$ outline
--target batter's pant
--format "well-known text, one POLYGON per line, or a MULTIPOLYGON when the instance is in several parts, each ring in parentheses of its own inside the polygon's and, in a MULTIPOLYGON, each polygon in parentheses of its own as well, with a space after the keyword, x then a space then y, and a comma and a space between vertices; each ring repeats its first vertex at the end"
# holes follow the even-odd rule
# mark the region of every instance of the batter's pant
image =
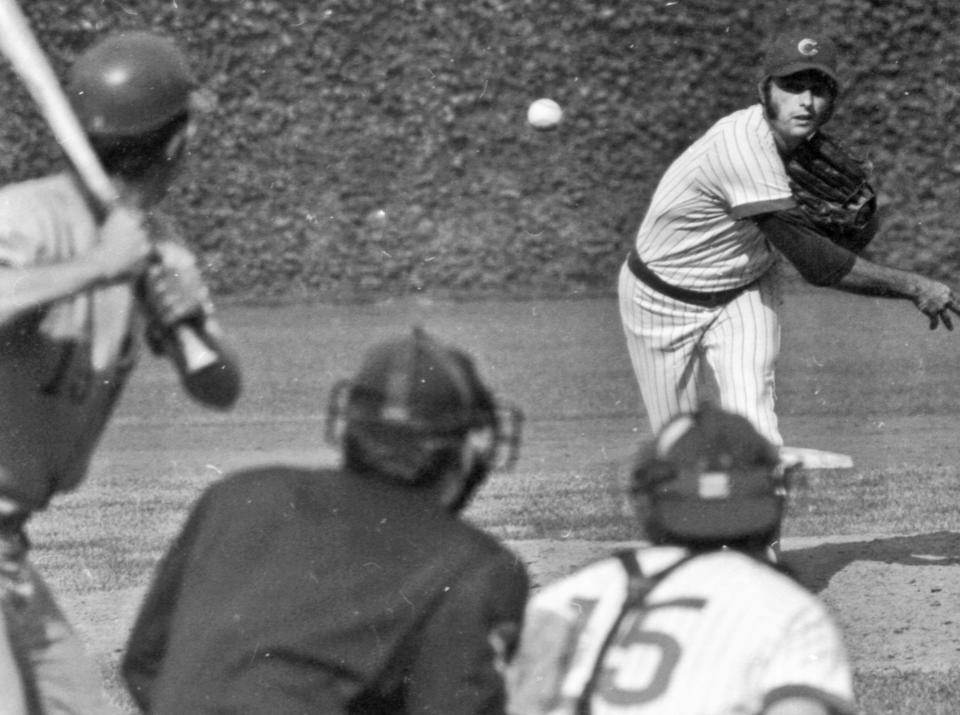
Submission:
POLYGON ((774 384, 775 363, 780 349, 779 305, 781 300, 779 272, 775 266, 760 280, 727 304, 711 308, 697 306, 670 298, 643 283, 624 265, 620 271, 618 287, 620 314, 629 353, 652 432, 656 434, 675 415, 694 410, 705 396, 705 385, 712 383, 718 404, 726 410, 747 417, 761 434, 777 446, 783 445, 774 408, 775 397, 774 384))
POLYGON ((28 561, 24 537, 16 534, 0 534, 0 715, 108 715, 116 711, 107 704, 100 675, 93 662, 86 654, 82 643, 65 618, 44 581, 28 561))

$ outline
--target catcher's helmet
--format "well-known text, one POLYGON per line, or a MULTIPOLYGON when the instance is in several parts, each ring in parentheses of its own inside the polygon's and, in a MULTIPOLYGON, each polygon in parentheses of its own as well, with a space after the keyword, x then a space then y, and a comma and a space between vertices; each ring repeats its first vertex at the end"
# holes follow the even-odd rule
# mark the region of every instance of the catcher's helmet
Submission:
POLYGON ((725 543, 769 534, 778 528, 782 517, 786 493, 786 484, 777 449, 757 432, 746 418, 720 410, 709 403, 693 413, 678 416, 666 424, 655 439, 643 449, 633 472, 631 488, 634 496, 646 501, 639 510, 644 513, 651 533, 680 543, 725 543))
POLYGON ((361 471, 370 470, 413 484, 431 479, 438 470, 438 458, 460 459, 465 441, 469 441, 475 461, 480 463, 483 475, 494 466, 510 467, 515 460, 519 445, 522 416, 518 408, 498 406, 477 375, 471 358, 462 351, 440 344, 417 326, 410 336, 385 341, 371 349, 352 380, 339 382, 334 387, 329 401, 326 428, 327 442, 344 442, 348 465, 361 471), (497 460, 500 447, 507 448, 499 465, 497 460))
POLYGON ((124 139, 142 136, 160 128, 188 112, 196 83, 183 54, 170 40, 147 32, 127 32, 109 36, 84 52, 72 66, 67 87, 68 96, 85 130, 94 137, 124 139))

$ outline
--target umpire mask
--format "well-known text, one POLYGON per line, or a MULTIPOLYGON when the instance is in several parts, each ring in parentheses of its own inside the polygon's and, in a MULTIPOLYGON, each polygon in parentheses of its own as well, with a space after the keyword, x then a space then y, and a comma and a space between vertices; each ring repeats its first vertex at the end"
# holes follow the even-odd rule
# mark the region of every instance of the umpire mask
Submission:
POLYGON ((472 359, 465 352, 440 344, 417 326, 409 336, 384 342, 372 348, 353 379, 335 384, 328 405, 325 437, 329 443, 343 444, 346 466, 353 471, 378 473, 409 485, 429 483, 446 470, 457 469, 462 473, 463 489, 457 504, 463 505, 492 468, 510 468, 516 462, 521 436, 522 414, 517 407, 498 405, 477 375, 472 359))

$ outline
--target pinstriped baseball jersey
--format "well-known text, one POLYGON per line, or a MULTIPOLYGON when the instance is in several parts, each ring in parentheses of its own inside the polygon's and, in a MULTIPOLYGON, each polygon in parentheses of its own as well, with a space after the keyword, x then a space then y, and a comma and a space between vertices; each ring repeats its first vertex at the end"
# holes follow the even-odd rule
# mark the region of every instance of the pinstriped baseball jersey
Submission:
POLYGON ((771 266, 773 255, 759 229, 746 217, 795 206, 783 163, 761 106, 757 104, 729 115, 720 120, 673 162, 661 179, 636 237, 636 248, 641 258, 657 275, 673 285, 704 291, 717 291, 746 285, 755 280, 771 266))
POLYGON ((649 270, 669 285, 705 293, 748 287, 733 299, 710 306, 697 305, 662 293, 637 276, 627 260, 620 272, 618 291, 622 326, 651 430, 656 432, 677 413, 694 409, 700 402, 704 384, 715 386, 721 408, 746 416, 775 445, 783 444, 775 411, 774 368, 780 345, 779 306, 780 301, 778 261, 751 216, 794 207, 795 203, 771 127, 758 104, 723 117, 670 165, 659 183, 636 236, 635 251, 649 270))
MULTIPOLYGON (((627 612, 596 669, 597 655, 619 615, 626 595, 627 577, 621 562, 614 558, 598 561, 536 593, 528 605, 520 649, 508 673, 511 715, 576 715, 579 695, 595 670, 591 715, 640 715, 645 713, 697 715, 735 715, 760 712, 778 698, 800 694, 823 701, 840 713, 855 713, 851 671, 840 635, 825 607, 801 586, 772 568, 736 551, 717 551, 682 563, 647 594, 644 609, 627 612)), ((680 561, 686 553, 678 547, 656 547, 637 551, 642 572, 651 576, 680 561)))

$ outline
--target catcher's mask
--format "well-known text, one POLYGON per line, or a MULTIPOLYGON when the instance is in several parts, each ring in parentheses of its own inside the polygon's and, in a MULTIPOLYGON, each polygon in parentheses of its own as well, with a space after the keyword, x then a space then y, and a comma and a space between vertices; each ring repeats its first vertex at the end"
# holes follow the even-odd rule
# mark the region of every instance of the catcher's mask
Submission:
POLYGON ((522 412, 514 406, 499 406, 477 376, 472 359, 460 350, 444 346, 416 326, 410 336, 386 341, 372 348, 354 378, 335 383, 328 403, 325 437, 330 444, 343 444, 347 466, 358 471, 373 471, 412 484, 428 482, 445 468, 462 467, 467 491, 472 491, 492 468, 510 469, 517 459, 521 436, 522 412))
POLYGON ((777 529, 782 518, 787 488, 777 449, 759 434, 745 418, 722 410, 708 403, 695 412, 678 416, 665 425, 655 439, 642 450, 632 475, 631 491, 652 535, 659 535, 662 539, 692 544, 729 543, 767 534, 777 529))

